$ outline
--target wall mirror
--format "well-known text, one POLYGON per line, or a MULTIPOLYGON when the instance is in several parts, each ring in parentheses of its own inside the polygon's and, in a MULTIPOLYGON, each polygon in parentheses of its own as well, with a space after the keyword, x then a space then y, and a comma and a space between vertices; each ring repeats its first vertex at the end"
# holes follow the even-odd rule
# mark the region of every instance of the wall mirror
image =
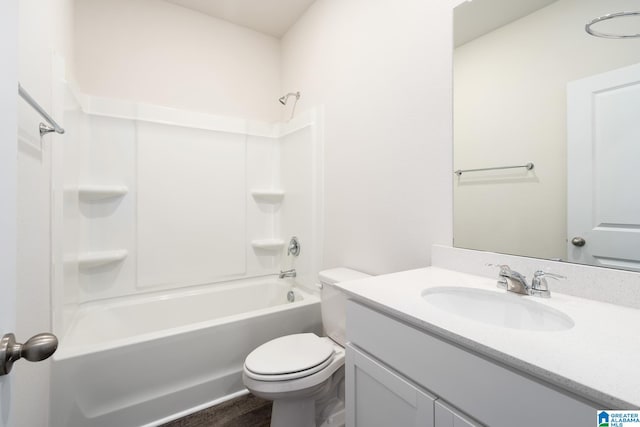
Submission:
MULTIPOLYGON (((624 0, 530 0, 514 2, 507 0, 474 0, 462 3, 454 9, 454 170, 463 170, 454 175, 454 245, 458 247, 640 271, 640 38, 614 39, 595 37, 585 32, 585 25, 595 18, 615 12, 640 10, 639 2, 624 0), (472 170, 497 167, 523 166, 532 162, 533 168, 520 167, 489 170, 472 170)), ((640 18, 636 15, 598 23, 598 31, 622 34, 640 34, 640 18)))

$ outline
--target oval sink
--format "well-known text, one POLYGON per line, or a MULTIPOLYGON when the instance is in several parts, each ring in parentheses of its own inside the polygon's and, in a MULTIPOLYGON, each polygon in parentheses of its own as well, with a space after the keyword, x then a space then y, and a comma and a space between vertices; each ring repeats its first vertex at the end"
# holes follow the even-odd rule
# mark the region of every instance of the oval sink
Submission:
POLYGON ((423 299, 428 303, 439 309, 449 313, 484 323, 507 328, 535 331, 557 331, 571 329, 574 325, 573 319, 560 311, 511 293, 502 293, 472 288, 454 287, 437 287, 427 289, 422 292, 423 299))

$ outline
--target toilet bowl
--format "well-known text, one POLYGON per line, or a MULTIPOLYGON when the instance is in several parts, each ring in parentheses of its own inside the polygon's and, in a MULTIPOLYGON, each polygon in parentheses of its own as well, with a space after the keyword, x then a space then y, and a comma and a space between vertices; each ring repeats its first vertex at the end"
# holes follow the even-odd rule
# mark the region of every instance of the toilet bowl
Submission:
POLYGON ((321 289, 321 303, 323 326, 328 336, 320 337, 311 333, 295 334, 277 338, 260 346, 250 353, 245 360, 243 375, 243 381, 248 390, 259 397, 273 401, 271 427, 338 427, 344 425, 344 410, 345 308, 346 296, 332 285, 339 282, 368 277, 370 276, 344 267, 324 271, 319 274, 321 289))

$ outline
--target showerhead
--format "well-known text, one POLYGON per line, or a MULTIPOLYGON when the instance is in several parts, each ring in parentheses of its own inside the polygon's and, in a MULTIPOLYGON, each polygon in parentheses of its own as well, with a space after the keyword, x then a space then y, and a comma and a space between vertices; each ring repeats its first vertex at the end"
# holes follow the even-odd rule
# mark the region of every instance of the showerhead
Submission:
POLYGON ((297 101, 300 97, 300 93, 299 91, 294 93, 289 93, 279 98, 279 102, 283 105, 286 105, 287 101, 290 96, 295 96, 297 101))

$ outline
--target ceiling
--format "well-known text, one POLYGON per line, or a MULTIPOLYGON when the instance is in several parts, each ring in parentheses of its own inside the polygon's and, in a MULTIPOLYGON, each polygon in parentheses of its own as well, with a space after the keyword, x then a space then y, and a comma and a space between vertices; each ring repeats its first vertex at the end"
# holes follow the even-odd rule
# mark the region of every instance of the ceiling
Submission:
MULTIPOLYGON (((165 0, 165 1, 224 20, 280 39, 316 0, 165 0)), ((459 46, 509 23, 521 18, 552 3, 557 0, 470 0, 464 1, 455 8, 454 15, 454 46, 459 46)))
POLYGON ((521 18, 556 1, 555 0, 474 0, 464 2, 455 8, 454 13, 454 46, 459 46, 509 23, 521 18))
POLYGON ((283 36, 287 31, 316 0, 164 0, 178 5, 263 33, 279 38, 283 36))

